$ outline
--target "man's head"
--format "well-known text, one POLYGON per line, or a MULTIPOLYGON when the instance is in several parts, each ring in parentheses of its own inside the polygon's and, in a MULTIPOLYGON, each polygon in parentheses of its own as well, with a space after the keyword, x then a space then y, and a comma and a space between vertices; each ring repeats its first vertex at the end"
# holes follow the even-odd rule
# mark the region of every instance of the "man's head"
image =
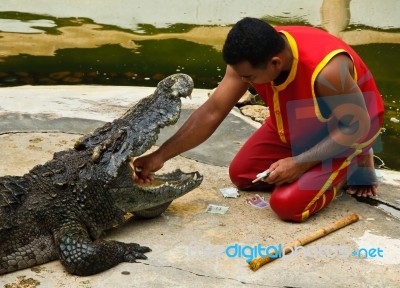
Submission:
MULTIPOLYGON (((236 70, 248 71, 254 69, 259 71, 269 68, 267 64, 272 61, 274 57, 284 50, 285 46, 285 41, 281 35, 273 27, 261 20, 253 18, 246 17, 235 24, 228 34, 222 51, 224 61, 236 70), (243 63, 246 67, 242 70, 243 63)), ((249 75, 247 78, 244 71, 241 76, 246 81, 253 82, 249 75)), ((274 70, 269 72, 274 74, 274 70)), ((274 80, 267 77, 270 81, 274 80)), ((254 78, 254 75, 250 76, 254 78)))
POLYGON ((234 65, 247 60, 254 68, 259 68, 263 66, 274 56, 284 49, 285 43, 281 35, 271 26, 262 20, 246 17, 235 24, 228 34, 228 35, 223 48, 223 58, 228 65, 234 65))

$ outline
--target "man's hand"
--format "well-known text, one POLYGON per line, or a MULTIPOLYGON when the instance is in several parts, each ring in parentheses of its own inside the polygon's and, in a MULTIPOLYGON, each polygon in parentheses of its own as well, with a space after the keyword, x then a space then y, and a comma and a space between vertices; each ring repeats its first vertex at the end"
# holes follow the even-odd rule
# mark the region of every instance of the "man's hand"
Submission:
POLYGON ((153 180, 152 176, 153 172, 154 172, 162 168, 164 164, 164 162, 157 152, 158 151, 156 151, 152 153, 138 158, 134 160, 132 164, 134 168, 133 176, 133 180, 138 183, 148 183, 152 181, 153 180))
POLYGON ((271 172, 268 177, 263 180, 269 184, 280 185, 287 183, 291 183, 296 180, 306 171, 312 167, 315 163, 302 163, 296 162, 295 158, 289 157, 277 161, 270 166, 269 169, 271 172))

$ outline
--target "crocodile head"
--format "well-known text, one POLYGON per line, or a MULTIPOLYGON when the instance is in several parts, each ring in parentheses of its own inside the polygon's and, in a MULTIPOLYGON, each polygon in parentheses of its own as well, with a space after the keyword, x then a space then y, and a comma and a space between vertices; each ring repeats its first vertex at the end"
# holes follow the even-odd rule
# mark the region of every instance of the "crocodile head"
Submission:
POLYGON ((157 176, 150 186, 143 185, 139 186, 132 181, 132 172, 129 164, 131 159, 141 155, 153 146, 156 142, 160 129, 168 125, 175 124, 179 118, 181 107, 181 97, 190 97, 194 84, 190 76, 181 73, 168 76, 159 82, 153 94, 142 99, 121 117, 97 129, 92 133, 81 138, 75 145, 75 150, 91 154, 91 163, 80 168, 79 173, 81 180, 99 180, 108 188, 118 207, 127 212, 138 211, 165 204, 185 194, 201 184, 202 178, 198 172, 192 173, 184 173, 179 170, 173 173, 157 176))
POLYGON ((202 181, 202 177, 198 172, 190 173, 185 173, 179 170, 168 174, 155 176, 151 185, 137 185, 132 180, 132 170, 129 164, 131 159, 141 155, 155 144, 161 128, 176 123, 180 115, 181 103, 180 97, 189 97, 193 89, 193 81, 187 74, 174 74, 160 81, 154 93, 140 101, 126 112, 122 117, 98 129, 91 134, 82 139, 75 145, 75 149, 84 149, 92 153, 91 159, 97 172, 90 170, 88 177, 92 177, 93 173, 99 178, 106 183, 117 206, 126 212, 140 211, 168 203, 199 186, 202 181))

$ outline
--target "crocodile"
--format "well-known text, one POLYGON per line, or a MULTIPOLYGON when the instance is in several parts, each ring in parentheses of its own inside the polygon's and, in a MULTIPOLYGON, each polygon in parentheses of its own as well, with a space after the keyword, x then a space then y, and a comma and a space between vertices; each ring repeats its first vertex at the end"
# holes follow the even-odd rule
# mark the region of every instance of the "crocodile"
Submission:
POLYGON ((42 264, 59 259, 65 270, 71 274, 85 276, 102 272, 123 262, 134 262, 138 259, 147 259, 145 253, 151 251, 149 247, 138 244, 104 240, 104 232, 126 222, 125 213, 129 212, 144 217, 154 217, 162 213, 173 200, 187 193, 200 185, 203 178, 198 171, 186 173, 178 169, 170 173, 154 175, 154 180, 149 184, 137 184, 132 179, 132 159, 144 153, 154 145, 162 127, 176 123, 180 115, 181 107, 181 97, 190 97, 193 87, 193 80, 187 74, 173 74, 159 82, 153 94, 140 100, 122 116, 82 137, 69 149, 54 154, 52 159, 43 164, 34 166, 30 171, 22 176, 0 176, 0 275, 42 264))

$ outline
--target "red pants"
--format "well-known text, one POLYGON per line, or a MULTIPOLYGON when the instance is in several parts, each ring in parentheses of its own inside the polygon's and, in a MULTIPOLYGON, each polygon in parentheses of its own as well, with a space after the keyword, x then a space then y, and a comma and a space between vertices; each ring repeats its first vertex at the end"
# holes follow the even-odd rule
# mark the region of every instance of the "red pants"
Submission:
POLYGON ((251 184, 257 174, 269 168, 271 164, 283 158, 292 157, 291 145, 281 142, 272 124, 270 118, 267 118, 266 122, 253 134, 243 146, 230 164, 229 171, 231 180, 239 189, 246 190, 273 190, 270 200, 270 205, 274 212, 283 220, 300 222, 308 218, 308 216, 320 210, 325 207, 332 201, 335 196, 338 184, 345 180, 351 169, 355 169, 357 157, 369 150, 372 144, 364 145, 363 150, 357 150, 353 148, 349 148, 344 157, 323 162, 315 166, 302 175, 298 180, 292 183, 279 186, 274 186, 261 181, 255 184, 251 184))

